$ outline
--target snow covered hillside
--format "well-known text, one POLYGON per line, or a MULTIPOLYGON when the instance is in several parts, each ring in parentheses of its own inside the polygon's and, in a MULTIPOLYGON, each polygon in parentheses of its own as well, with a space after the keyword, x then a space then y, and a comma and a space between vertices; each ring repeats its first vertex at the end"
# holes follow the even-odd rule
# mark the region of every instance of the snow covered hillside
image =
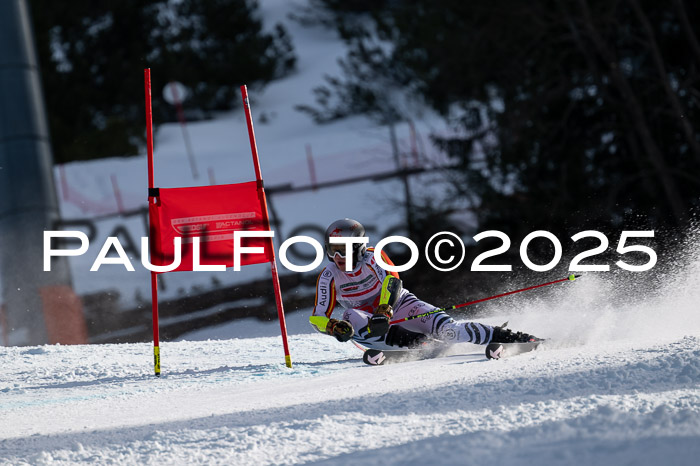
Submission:
MULTIPOLYGON (((386 236, 404 232, 405 216, 402 208, 396 208, 403 200, 403 188, 399 180, 372 181, 371 176, 397 170, 388 129, 361 115, 325 125, 318 125, 294 108, 300 104, 315 105, 313 89, 324 84, 324 75, 336 76, 341 74, 337 61, 345 55, 345 46, 335 32, 320 26, 304 26, 288 17, 309 3, 305 0, 263 0, 260 11, 265 27, 272 28, 279 22, 290 32, 298 59, 297 73, 272 82, 262 90, 251 88, 249 92, 262 172, 268 193, 276 245, 294 235, 309 235, 321 241, 324 228, 339 217, 357 218, 363 222, 373 243, 386 236), (299 187, 359 177, 364 181, 322 189, 274 194, 274 187, 287 186, 299 187)), ((82 230, 92 237, 88 253, 69 259, 76 292, 81 295, 107 290, 118 290, 120 310, 140 304, 139 296, 149 296, 149 273, 140 264, 140 237, 148 235, 144 210, 147 205, 147 162, 145 154, 139 157, 103 159, 72 163, 56 167, 54 172, 65 230, 82 230), (135 251, 126 250, 137 271, 128 272, 121 266, 105 266, 95 273, 89 270, 108 236, 117 236, 125 247, 133 243, 135 251)), ((181 127, 178 123, 160 124, 155 134, 154 149, 155 185, 161 187, 181 187, 246 182, 255 178, 243 108, 238 107, 209 121, 190 122, 187 126, 198 174, 196 179, 190 167, 181 127)), ((447 132, 443 122, 425 107, 412 114, 413 130, 406 122, 396 126, 401 167, 428 168, 444 165, 447 157, 430 144, 429 134, 447 132)), ((163 278, 169 284, 161 293, 161 299, 181 298, 195 287, 207 290, 212 288, 212 279, 225 286, 269 277, 269 266, 251 266, 240 272, 170 274, 163 278)), ((423 197, 418 181, 420 176, 440 179, 442 175, 434 173, 413 177, 414 199, 423 197)), ((299 264, 310 263, 297 257, 291 258, 299 264)), ((154 99, 161 95, 161 89, 153 89, 154 99)), ((133 71, 141 80, 142 68, 133 71)), ((152 76, 158 76, 159 69, 151 69, 152 76)), ((289 273, 283 266, 280 273, 289 273)))
POLYGON ((694 245, 679 263, 678 272, 665 276, 666 286, 650 297, 638 292, 634 283, 604 274, 588 276, 560 288, 550 300, 523 295, 483 322, 495 325, 509 318, 512 326, 549 338, 546 349, 500 361, 486 361, 479 346, 454 347, 454 356, 379 367, 363 366, 358 348, 319 334, 310 334, 306 322, 309 311, 290 315, 290 340, 294 369, 285 368, 277 324, 239 323, 186 335, 186 341, 162 343, 162 378, 151 376, 151 346, 144 344, 20 347, 0 348, 0 464, 297 464, 500 464, 695 465, 700 454, 700 313, 696 312, 700 294, 693 280, 700 271, 700 258, 694 245), (226 335, 239 338, 206 341, 226 335))

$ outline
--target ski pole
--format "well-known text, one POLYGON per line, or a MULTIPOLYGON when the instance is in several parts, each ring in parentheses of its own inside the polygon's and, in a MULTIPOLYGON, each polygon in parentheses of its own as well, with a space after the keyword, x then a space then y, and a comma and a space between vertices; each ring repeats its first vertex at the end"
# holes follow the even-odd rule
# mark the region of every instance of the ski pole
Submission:
POLYGON ((391 321, 390 324, 394 324, 413 319, 419 318, 440 312, 452 310, 478 303, 498 298, 517 293, 562 282, 567 281, 573 281, 581 276, 572 274, 565 278, 517 290, 469 302, 448 307, 441 308, 415 315, 391 321))

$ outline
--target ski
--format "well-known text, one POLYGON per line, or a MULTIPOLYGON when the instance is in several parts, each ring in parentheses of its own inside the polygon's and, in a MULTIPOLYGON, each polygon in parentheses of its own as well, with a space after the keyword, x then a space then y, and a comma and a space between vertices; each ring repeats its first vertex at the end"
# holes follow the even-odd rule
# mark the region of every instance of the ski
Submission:
POLYGON ((491 343, 486 346, 485 350, 485 354, 488 359, 501 359, 532 351, 536 349, 544 340, 537 340, 539 341, 525 342, 503 343, 491 343))
MULTIPOLYGON (((433 348, 385 350, 373 349, 370 348, 365 350, 363 356, 363 363, 370 365, 383 365, 437 358, 448 353, 448 349, 444 347, 431 347, 433 348)), ((491 359, 501 359, 514 356, 535 350, 544 340, 518 343, 491 343, 486 346, 485 351, 486 358, 491 359)))
POLYGON ((400 363, 419 360, 436 358, 445 353, 446 348, 434 347, 435 348, 417 349, 404 349, 392 350, 366 349, 363 355, 363 362, 369 365, 382 365, 400 363))

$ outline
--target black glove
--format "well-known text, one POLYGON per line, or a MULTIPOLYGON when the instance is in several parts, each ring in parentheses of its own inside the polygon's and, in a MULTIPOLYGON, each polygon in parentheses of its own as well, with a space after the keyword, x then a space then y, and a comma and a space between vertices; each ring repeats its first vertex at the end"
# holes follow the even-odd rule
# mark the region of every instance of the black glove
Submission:
POLYGON ((354 333, 354 329, 350 323, 344 320, 330 319, 328 322, 326 329, 326 333, 335 337, 338 341, 343 342, 350 340, 354 333))
POLYGON ((381 336, 387 333, 389 329, 390 318, 393 316, 393 311, 391 306, 387 304, 381 304, 374 312, 368 323, 368 334, 371 336, 381 336))

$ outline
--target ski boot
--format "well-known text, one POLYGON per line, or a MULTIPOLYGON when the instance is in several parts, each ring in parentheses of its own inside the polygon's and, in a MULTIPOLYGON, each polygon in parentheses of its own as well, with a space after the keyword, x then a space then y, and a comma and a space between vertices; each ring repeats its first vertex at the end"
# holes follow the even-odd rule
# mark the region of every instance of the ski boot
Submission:
POLYGON ((401 348, 417 349, 423 347, 430 340, 425 334, 409 331, 397 325, 389 326, 389 329, 386 335, 385 342, 387 345, 394 346, 401 348))
POLYGON ((497 326, 493 328, 493 334, 490 343, 522 343, 542 341, 544 339, 541 339, 529 334, 521 332, 514 332, 507 328, 508 321, 501 326, 497 326))

